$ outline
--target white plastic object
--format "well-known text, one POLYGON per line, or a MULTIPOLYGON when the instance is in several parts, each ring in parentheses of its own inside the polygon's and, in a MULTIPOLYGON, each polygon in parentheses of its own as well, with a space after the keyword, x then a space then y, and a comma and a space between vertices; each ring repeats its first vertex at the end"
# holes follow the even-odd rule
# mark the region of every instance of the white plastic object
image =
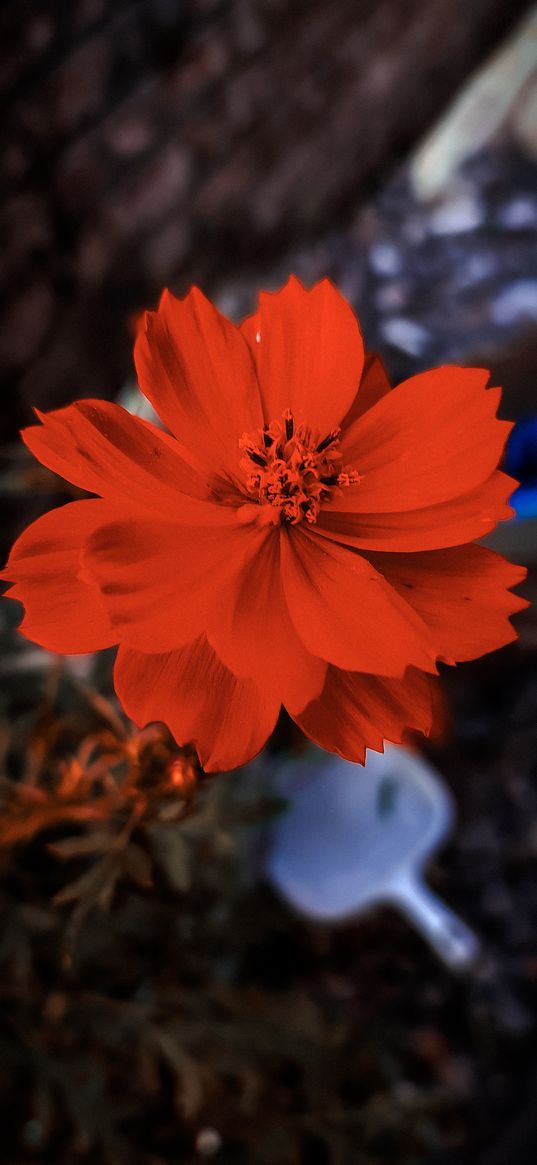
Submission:
POLYGON ((454 817, 453 801, 436 771, 418 755, 402 747, 386 744, 384 753, 368 752, 365 768, 316 750, 306 758, 284 766, 277 775, 277 792, 290 802, 272 828, 265 869, 271 882, 293 907, 314 920, 332 923, 355 916, 381 903, 394 905, 406 915, 449 968, 462 971, 474 962, 480 950, 477 936, 423 882, 424 865, 450 831, 454 817))

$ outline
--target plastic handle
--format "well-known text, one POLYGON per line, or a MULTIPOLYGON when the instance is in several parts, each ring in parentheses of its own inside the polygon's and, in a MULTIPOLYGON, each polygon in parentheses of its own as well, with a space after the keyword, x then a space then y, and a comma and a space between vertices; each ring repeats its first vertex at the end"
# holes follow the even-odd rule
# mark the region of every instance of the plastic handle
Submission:
POLYGON ((472 966, 480 953, 480 943, 475 933, 440 899, 432 892, 428 886, 417 878, 404 877, 393 888, 393 900, 416 926, 441 959, 451 970, 462 971, 472 966))

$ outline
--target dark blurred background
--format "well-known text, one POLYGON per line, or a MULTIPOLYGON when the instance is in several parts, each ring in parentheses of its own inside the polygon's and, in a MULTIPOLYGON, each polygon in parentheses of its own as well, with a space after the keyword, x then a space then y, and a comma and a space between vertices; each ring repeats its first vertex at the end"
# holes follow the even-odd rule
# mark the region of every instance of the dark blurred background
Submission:
MULTIPOLYGON (((182 294, 193 281, 217 295, 230 278, 237 292, 243 271, 252 289, 294 263, 312 278, 329 271, 337 276, 374 333, 379 313, 420 319, 437 299, 437 325, 445 333, 446 282, 458 264, 457 241, 446 259, 445 239, 479 236, 478 256, 457 296, 494 277, 482 268, 499 200, 532 188, 535 171, 519 158, 492 165, 474 180, 493 201, 476 214, 430 225, 417 209, 418 237, 405 231, 401 216, 408 208, 408 192, 388 195, 379 214, 379 192, 488 54, 500 46, 528 7, 524 0, 428 0, 234 0, 67 0, 55 3, 3 0, 0 17, 2 119, 1 156, 3 203, 0 224, 3 311, 0 359, 5 388, 2 424, 7 438, 30 417, 30 406, 50 407, 83 395, 114 395, 131 372, 129 318, 141 307, 153 304, 166 283, 182 294), (379 235, 411 250, 409 258, 370 248, 379 235), (401 282, 416 285, 402 298, 401 282)), ((532 83, 522 52, 510 74, 498 78, 496 130, 501 132, 532 83)), ((452 329, 461 346, 473 326, 476 346, 480 339, 475 315, 452 329)), ((531 270, 523 249, 511 256, 511 275, 531 270)), ((535 223, 516 215, 501 231, 534 229, 535 223)), ((236 295, 227 295, 223 306, 241 310, 236 295)), ((490 101, 476 115, 486 120, 490 101)))
MULTIPOLYGON (((131 316, 154 303, 165 284, 181 295, 195 281, 234 319, 250 311, 258 289, 278 287, 292 270, 307 283, 328 274, 356 306, 368 344, 381 352, 395 380, 441 362, 484 363, 505 389, 504 414, 519 421, 508 452, 508 469, 523 480, 515 518, 492 542, 531 567, 525 593, 535 595, 537 552, 537 11, 522 0, 128 0, 4 0, 0 12, 1 167, 0 276, 4 295, 0 330, 3 550, 29 519, 71 496, 52 475, 33 466, 16 435, 35 407, 51 408, 85 396, 110 397, 138 408, 131 358, 131 316)), ((192 870, 176 831, 168 834, 153 885, 138 851, 138 876, 121 885, 108 914, 88 908, 73 943, 69 910, 51 903, 68 874, 47 852, 52 835, 42 828, 2 853, 0 960, 0 1159, 8 1165, 175 1165, 209 1158, 235 1165, 533 1165, 537 1154, 537 895, 536 888, 537 627, 531 609, 518 617, 520 643, 446 676, 450 726, 429 751, 455 793, 461 819, 454 840, 430 872, 433 883, 483 936, 486 957, 469 982, 451 978, 404 923, 388 912, 333 933, 298 921, 253 877, 248 848, 211 808, 192 870)), ((0 678, 1 786, 9 802, 15 780, 55 782, 62 760, 111 723, 100 696, 111 698, 110 659, 58 662, 16 639, 16 605, 2 604, 0 678)), ((284 724, 275 746, 299 748, 284 724)))

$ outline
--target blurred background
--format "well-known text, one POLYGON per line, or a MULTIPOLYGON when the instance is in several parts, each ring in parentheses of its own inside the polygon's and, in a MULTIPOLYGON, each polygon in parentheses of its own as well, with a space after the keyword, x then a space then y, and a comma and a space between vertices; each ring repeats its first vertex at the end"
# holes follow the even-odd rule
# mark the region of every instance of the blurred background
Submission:
MULTIPOLYGON (((454 792, 461 820, 452 842, 434 866, 430 879, 482 936, 486 954, 472 976, 461 981, 447 975, 405 923, 387 911, 332 932, 292 916, 256 875, 257 834, 270 810, 258 795, 258 779, 203 782, 198 823, 186 840, 175 823, 164 829, 160 777, 146 818, 117 871, 109 854, 121 852, 109 821, 100 842, 105 859, 99 886, 61 897, 65 884, 101 868, 94 851, 85 850, 73 773, 65 782, 66 757, 124 749, 110 683, 111 659, 56 661, 16 637, 16 604, 2 604, 0 662, 1 787, 10 828, 0 829, 1 1159, 10 1165, 171 1165, 211 1158, 232 1165, 531 1165, 537 1159, 537 626, 531 608, 517 621, 521 642, 444 677, 449 710, 443 739, 426 747, 454 792), (13 786, 22 779, 34 792, 21 798, 13 786)), ((183 295, 196 282, 234 319, 250 312, 258 289, 279 287, 293 270, 306 284, 328 274, 358 310, 368 347, 379 350, 395 380, 445 361, 486 365, 505 389, 503 415, 516 419, 506 468, 523 482, 515 500, 517 514, 490 542, 530 568, 525 593, 531 598, 537 587, 537 9, 522 0, 4 0, 0 12, 1 493, 3 554, 28 520, 74 495, 57 478, 29 462, 17 429, 32 421, 32 407, 55 408, 81 396, 119 399, 135 408, 130 321, 141 308, 154 305, 164 284, 183 295)), ((137 743, 169 776, 175 753, 168 740, 137 743)), ((275 734, 275 756, 302 747, 287 723, 275 734)))

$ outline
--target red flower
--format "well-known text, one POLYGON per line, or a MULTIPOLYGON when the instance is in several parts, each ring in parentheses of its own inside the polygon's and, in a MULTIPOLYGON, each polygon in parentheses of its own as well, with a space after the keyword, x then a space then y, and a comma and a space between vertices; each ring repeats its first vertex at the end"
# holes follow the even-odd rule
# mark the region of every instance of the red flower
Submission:
POLYGON ((43 424, 25 430, 23 440, 44 465, 99 497, 67 504, 34 522, 15 543, 5 573, 26 609, 21 632, 54 652, 88 652, 120 643, 115 669, 115 689, 126 712, 139 724, 163 720, 181 744, 193 741, 207 770, 228 769, 247 761, 265 744, 283 704, 305 733, 324 747, 361 762, 366 746, 381 749, 383 738, 398 741, 408 726, 428 732, 431 718, 431 679, 438 660, 450 663, 479 656, 515 638, 508 616, 526 604, 507 592, 525 573, 481 546, 470 544, 512 513, 506 502, 515 483, 496 469, 510 425, 494 418, 501 390, 487 387, 487 371, 445 366, 413 377, 391 390, 379 357, 365 354, 358 323, 350 307, 326 279, 307 292, 294 277, 278 294, 261 294, 258 312, 236 328, 195 288, 181 301, 165 291, 157 311, 145 313, 136 342, 135 358, 141 386, 170 432, 165 432, 110 403, 86 400, 39 417, 43 424))

